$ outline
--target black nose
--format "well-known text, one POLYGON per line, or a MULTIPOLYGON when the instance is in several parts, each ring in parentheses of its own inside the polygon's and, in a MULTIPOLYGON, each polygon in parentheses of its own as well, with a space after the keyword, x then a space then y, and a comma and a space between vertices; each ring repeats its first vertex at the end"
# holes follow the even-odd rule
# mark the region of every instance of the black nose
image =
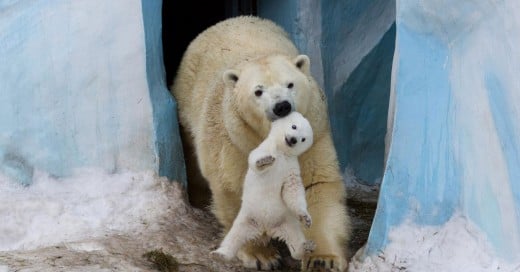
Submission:
POLYGON ((290 139, 290 143, 293 145, 297 143, 297 139, 295 137, 291 137, 290 139))
POLYGON ((294 137, 289 138, 285 137, 285 141, 288 146, 291 147, 297 143, 297 139, 294 137))
POLYGON ((287 101, 283 101, 275 104, 273 111, 273 112, 276 116, 283 117, 287 116, 292 110, 292 108, 291 104, 287 101))

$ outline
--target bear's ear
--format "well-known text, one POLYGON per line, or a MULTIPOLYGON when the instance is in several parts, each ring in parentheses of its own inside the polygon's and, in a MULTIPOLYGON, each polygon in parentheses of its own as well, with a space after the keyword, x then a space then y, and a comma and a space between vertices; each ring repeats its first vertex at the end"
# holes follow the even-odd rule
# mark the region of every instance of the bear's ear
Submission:
POLYGON ((310 75, 310 60, 308 56, 306 55, 298 55, 293 61, 293 62, 297 68, 301 70, 304 74, 309 75, 310 75))
POLYGON ((229 69, 230 70, 226 70, 223 74, 223 80, 226 86, 231 87, 229 88, 234 88, 239 78, 239 72, 235 70, 229 69))

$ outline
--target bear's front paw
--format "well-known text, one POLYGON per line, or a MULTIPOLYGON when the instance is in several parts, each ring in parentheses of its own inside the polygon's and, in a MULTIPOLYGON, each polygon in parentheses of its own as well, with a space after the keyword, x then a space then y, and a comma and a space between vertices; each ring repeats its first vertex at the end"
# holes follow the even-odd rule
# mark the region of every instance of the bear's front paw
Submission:
POLYGON ((266 168, 274 163, 275 159, 273 156, 269 155, 264 157, 263 157, 257 160, 256 162, 256 166, 258 170, 262 170, 266 168))
POLYGON ((315 255, 313 253, 309 253, 302 261, 302 267, 301 271, 323 271, 338 272, 342 272, 346 271, 346 264, 345 260, 337 256, 331 255, 315 255))
POLYGON ((312 225, 312 221, 311 216, 307 213, 303 213, 299 215, 299 219, 302 224, 304 224, 305 227, 308 228, 312 225))

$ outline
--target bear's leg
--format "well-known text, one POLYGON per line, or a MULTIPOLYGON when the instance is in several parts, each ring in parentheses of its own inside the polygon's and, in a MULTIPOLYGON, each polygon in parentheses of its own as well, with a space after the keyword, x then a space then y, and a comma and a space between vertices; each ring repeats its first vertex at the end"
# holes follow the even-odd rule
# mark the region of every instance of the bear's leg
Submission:
POLYGON ((288 209, 298 216, 300 220, 307 228, 311 226, 312 222, 311 217, 307 210, 307 206, 305 196, 305 192, 300 175, 291 172, 285 180, 282 187, 282 198, 288 209))
MULTIPOLYGON (((280 263, 280 256, 278 251, 275 246, 269 244, 269 237, 263 236, 248 242, 238 251, 237 256, 246 268, 251 268, 259 270, 263 269, 268 270, 279 267, 280 263)), ((233 222, 239 211, 241 204, 241 195, 224 189, 219 186, 212 186, 213 198, 213 204, 212 208, 213 212, 219 221, 223 226, 226 232, 231 228, 233 222)))
POLYGON ((298 221, 289 219, 273 230, 273 237, 279 238, 285 242, 287 246, 290 251, 292 257, 297 260, 302 260, 305 253, 310 253, 314 250, 315 246, 314 242, 306 239, 303 233, 298 221))
POLYGON ((211 254, 222 258, 229 261, 236 256, 237 252, 247 241, 255 239, 260 234, 258 229, 253 222, 253 225, 246 217, 239 214, 232 227, 223 240, 219 248, 211 253, 211 254))
POLYGON ((312 226, 308 229, 304 229, 305 236, 316 243, 316 247, 312 254, 306 256, 302 262, 302 271, 311 271, 324 268, 333 271, 345 271, 347 267, 346 253, 348 237, 350 233, 350 224, 345 205, 345 195, 343 183, 337 182, 320 182, 309 186, 308 185, 306 190, 308 209, 313 219, 312 226))
POLYGON ((211 192, 207 182, 202 175, 197 162, 197 158, 194 151, 193 140, 190 134, 184 127, 180 126, 183 150, 188 181, 188 191, 189 201, 191 205, 200 209, 206 209, 210 204, 211 196, 211 192))
POLYGON ((225 232, 229 231, 235 219, 239 212, 241 204, 241 195, 237 192, 235 192, 223 189, 221 186, 211 186, 212 196, 212 204, 211 208, 213 213, 224 228, 225 232))

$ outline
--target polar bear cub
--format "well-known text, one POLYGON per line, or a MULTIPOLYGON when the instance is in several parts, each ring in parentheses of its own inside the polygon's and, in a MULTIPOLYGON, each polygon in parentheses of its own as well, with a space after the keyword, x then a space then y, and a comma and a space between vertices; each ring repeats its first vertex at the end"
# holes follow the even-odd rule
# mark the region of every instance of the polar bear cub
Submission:
POLYGON ((244 181, 241 208, 230 229, 217 250, 213 251, 211 255, 228 260, 233 259, 240 248, 247 242, 264 235, 285 241, 293 259, 301 260, 305 253, 311 253, 315 246, 313 241, 306 240, 300 222, 308 228, 312 223, 311 217, 307 210, 305 191, 300 174, 298 156, 308 150, 313 143, 313 131, 308 120, 297 112, 292 112, 288 116, 273 121, 267 138, 255 149, 249 154, 248 161, 249 167, 244 181))

